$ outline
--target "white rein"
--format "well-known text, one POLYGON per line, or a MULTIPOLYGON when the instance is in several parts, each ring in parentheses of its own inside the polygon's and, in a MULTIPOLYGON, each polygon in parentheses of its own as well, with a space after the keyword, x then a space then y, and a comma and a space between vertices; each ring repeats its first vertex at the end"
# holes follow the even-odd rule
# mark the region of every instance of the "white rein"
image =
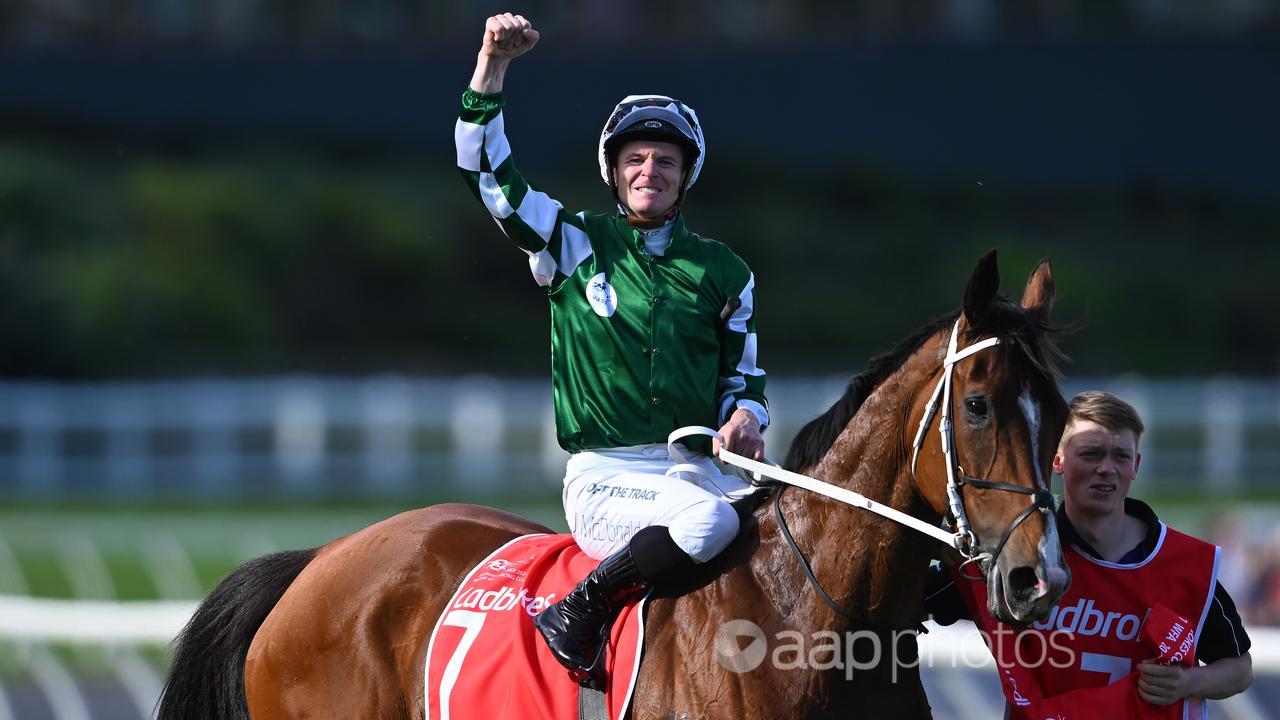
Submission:
MULTIPOLYGON (((956 463, 953 453, 954 438, 950 416, 952 373, 955 364, 966 357, 1000 343, 999 337, 988 338, 957 352, 958 320, 952 330, 947 355, 943 362, 944 370, 927 406, 915 438, 912 465, 913 474, 926 430, 939 409, 940 395, 942 412, 939 428, 948 474, 947 495, 952 516, 956 519, 957 531, 951 532, 868 498, 856 492, 766 463, 744 457, 720 447, 719 458, 722 462, 739 467, 751 473, 758 484, 764 477, 817 493, 847 505, 868 510, 933 538, 955 549, 969 559, 975 557, 976 547, 960 495, 956 463)), ((716 431, 703 426, 687 426, 673 431, 668 438, 668 452, 677 462, 684 463, 685 457, 676 444, 678 440, 692 436, 720 437, 716 431)), ((672 469, 688 469, 687 464, 672 469)))

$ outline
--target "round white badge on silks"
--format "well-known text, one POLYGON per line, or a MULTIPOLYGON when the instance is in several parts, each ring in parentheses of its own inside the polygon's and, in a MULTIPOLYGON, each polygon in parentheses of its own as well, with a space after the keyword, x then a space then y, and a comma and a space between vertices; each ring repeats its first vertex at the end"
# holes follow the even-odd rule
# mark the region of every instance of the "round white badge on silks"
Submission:
POLYGON ((617 294, 615 289, 607 282, 605 273, 601 272, 592 277, 588 282, 586 289, 586 296, 594 312, 601 317, 611 317, 617 309, 617 294))

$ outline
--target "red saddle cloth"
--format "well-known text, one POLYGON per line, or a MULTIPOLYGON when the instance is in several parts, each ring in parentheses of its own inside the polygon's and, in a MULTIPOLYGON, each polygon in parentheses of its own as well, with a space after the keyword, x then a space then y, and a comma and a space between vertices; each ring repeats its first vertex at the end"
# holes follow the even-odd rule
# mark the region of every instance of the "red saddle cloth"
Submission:
MULTIPOLYGON (((552 655, 531 621, 533 616, 568 592, 599 563, 582 552, 571 535, 538 534, 518 537, 494 552, 468 574, 437 622, 428 645, 425 673, 426 720, 491 720, 495 718, 521 718, 527 720, 575 720, 578 716, 578 687, 552 655)), ((643 633, 643 597, 623 609, 613 624, 604 664, 608 677, 606 704, 610 718, 621 718, 626 711, 638 672, 643 633)))

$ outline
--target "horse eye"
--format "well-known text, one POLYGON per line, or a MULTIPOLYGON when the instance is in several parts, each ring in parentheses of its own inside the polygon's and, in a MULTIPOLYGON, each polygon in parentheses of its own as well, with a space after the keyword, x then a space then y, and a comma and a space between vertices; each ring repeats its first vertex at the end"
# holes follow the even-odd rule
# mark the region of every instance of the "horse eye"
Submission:
POLYGON ((980 417, 985 417, 988 412, 988 407, 985 399, 980 397, 972 397, 965 400, 965 409, 972 415, 980 417))

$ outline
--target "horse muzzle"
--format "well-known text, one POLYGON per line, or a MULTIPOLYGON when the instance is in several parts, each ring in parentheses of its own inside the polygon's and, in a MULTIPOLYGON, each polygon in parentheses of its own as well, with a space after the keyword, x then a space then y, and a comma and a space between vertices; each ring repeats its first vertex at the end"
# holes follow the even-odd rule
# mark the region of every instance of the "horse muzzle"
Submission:
POLYGON ((1021 565, 1004 571, 997 563, 988 575, 988 609, 995 618, 1012 625, 1025 625, 1047 617, 1051 609, 1066 591, 1070 583, 1070 574, 1064 565, 1047 564, 1043 561, 1036 566, 1021 565))

